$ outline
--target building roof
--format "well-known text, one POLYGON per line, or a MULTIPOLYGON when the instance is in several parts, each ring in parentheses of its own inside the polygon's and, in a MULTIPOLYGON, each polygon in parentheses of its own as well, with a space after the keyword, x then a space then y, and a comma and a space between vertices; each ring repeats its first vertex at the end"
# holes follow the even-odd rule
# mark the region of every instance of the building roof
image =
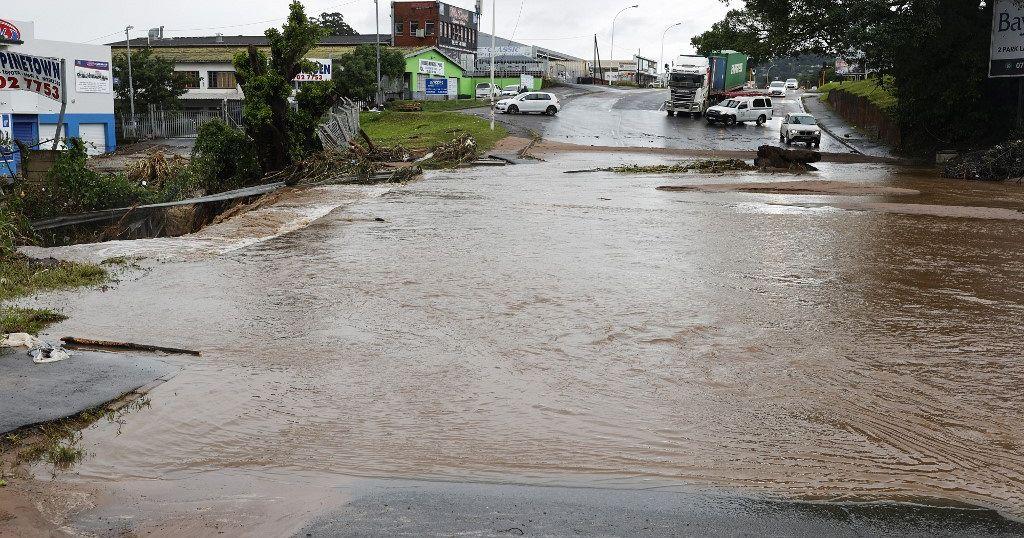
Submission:
POLYGON ((457 66, 461 69, 463 69, 460 63, 444 52, 436 47, 426 47, 424 48, 419 48, 408 52, 403 56, 407 59, 412 58, 431 51, 440 55, 453 64, 457 66))
MULTIPOLYGON (((149 48, 155 57, 174 61, 180 63, 231 63, 236 53, 245 52, 251 44, 268 54, 270 48, 269 43, 264 36, 223 36, 223 42, 217 42, 215 37, 187 37, 155 39, 149 42, 149 48)), ((336 36, 325 38, 305 56, 309 58, 340 59, 344 55, 352 52, 356 46, 363 44, 372 44, 376 42, 376 34, 356 36, 336 36)), ((111 45, 114 54, 124 54, 126 43, 122 40, 111 45)), ((146 48, 148 40, 143 37, 130 40, 132 47, 146 48)), ((381 44, 390 46, 391 40, 390 36, 381 35, 381 44)))
MULTIPOLYGON (((511 46, 534 47, 539 57, 557 61, 585 61, 581 58, 542 47, 518 42, 505 38, 499 36, 495 36, 495 41, 498 46, 511 46)), ((491 41, 491 34, 480 31, 478 35, 477 43, 479 48, 489 48, 491 41)))
MULTIPOLYGON (((134 47, 167 48, 208 47, 247 47, 251 45, 269 47, 269 42, 266 36, 262 35, 248 36, 225 36, 168 37, 153 39, 143 37, 130 39, 129 44, 134 47)), ((365 35, 343 36, 328 36, 320 41, 320 45, 331 45, 354 46, 362 44, 376 44, 377 34, 367 34, 365 35)), ((391 34, 380 34, 381 44, 391 45, 391 34)), ((124 39, 106 44, 114 48, 122 48, 126 46, 124 39)))

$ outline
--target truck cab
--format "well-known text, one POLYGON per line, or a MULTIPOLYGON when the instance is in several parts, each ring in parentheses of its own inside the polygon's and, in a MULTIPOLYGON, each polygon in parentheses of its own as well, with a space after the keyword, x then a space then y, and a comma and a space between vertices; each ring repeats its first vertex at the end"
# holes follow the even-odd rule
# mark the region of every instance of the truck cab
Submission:
POLYGON ((699 115, 703 114, 707 106, 710 84, 710 63, 708 58, 699 56, 680 56, 670 72, 668 79, 668 84, 670 91, 670 97, 665 106, 668 115, 682 114, 699 115))

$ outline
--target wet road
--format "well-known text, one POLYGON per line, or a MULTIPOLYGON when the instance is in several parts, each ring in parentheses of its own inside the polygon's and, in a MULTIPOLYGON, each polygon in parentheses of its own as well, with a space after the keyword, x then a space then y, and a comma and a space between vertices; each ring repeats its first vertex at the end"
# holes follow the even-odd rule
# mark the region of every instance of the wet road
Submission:
MULTIPOLYGON (((150 263, 150 272, 107 293, 81 293, 65 309, 71 318, 52 332, 202 349, 205 356, 150 394, 153 404, 120 428, 100 423, 84 435, 91 457, 66 484, 100 484, 112 496, 84 517, 128 522, 137 530, 194 527, 290 532, 350 501, 337 487, 363 477, 697 492, 791 500, 872 501, 979 505, 1024 518, 1024 475, 1020 347, 1024 306, 1024 232, 1012 215, 1024 208, 1024 194, 1008 186, 941 181, 877 165, 824 165, 815 178, 919 190, 920 196, 840 196, 656 191, 657 185, 792 179, 755 173, 707 178, 561 174, 566 170, 613 164, 621 155, 563 155, 543 164, 433 174, 423 181, 389 190, 337 186, 320 192, 344 204, 307 228, 238 249, 187 250, 188 262, 150 263), (910 215, 897 210, 907 204, 956 206, 957 216, 910 215)), ((144 243, 145 253, 175 259, 183 240, 144 243)))
MULTIPOLYGON (((748 124, 729 126, 718 125, 710 126, 702 118, 670 117, 661 109, 669 90, 646 90, 575 86, 556 90, 563 98, 563 110, 555 117, 532 115, 498 115, 499 121, 515 132, 532 130, 543 135, 546 140, 586 145, 626 147, 650 147, 683 149, 753 150, 764 144, 779 145, 779 134, 782 118, 788 113, 803 111, 798 92, 792 92, 784 98, 773 98, 774 118, 763 126, 748 124)), ((825 133, 820 149, 825 152, 848 153, 850 149, 825 133)), ((478 111, 478 115, 486 115, 487 111, 478 111)))

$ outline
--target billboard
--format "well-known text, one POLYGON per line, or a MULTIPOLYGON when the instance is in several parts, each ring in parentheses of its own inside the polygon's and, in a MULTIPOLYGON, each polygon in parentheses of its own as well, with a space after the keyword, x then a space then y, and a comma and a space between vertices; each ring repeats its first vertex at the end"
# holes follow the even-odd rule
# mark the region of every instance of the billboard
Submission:
POLYGON ((57 101, 61 101, 62 78, 61 61, 54 58, 41 57, 0 50, 0 91, 29 91, 57 101))
POLYGON ((1024 76, 1024 9, 1016 4, 1014 0, 995 0, 993 6, 993 20, 989 77, 1015 77, 1024 76))
POLYGON ((432 78, 425 80, 425 93, 428 95, 448 95, 448 79, 444 78, 432 78))
POLYGON ((477 32, 479 24, 479 14, 456 6, 438 2, 439 17, 438 46, 475 52, 477 48, 477 32))
POLYGON ((333 64, 331 59, 315 59, 311 58, 306 60, 313 63, 316 67, 310 72, 301 72, 292 80, 296 82, 327 81, 332 80, 333 64))
POLYGON ((112 79, 109 61, 105 62, 86 60, 75 60, 75 86, 76 92, 83 93, 112 93, 112 79))

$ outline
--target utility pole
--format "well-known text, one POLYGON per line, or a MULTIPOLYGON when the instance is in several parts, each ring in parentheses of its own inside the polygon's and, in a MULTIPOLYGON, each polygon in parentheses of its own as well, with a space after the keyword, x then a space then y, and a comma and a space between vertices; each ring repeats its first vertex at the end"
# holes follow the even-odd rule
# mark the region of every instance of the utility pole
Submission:
POLYGON ((640 6, 638 4, 624 8, 617 13, 613 19, 612 26, 611 36, 610 53, 609 60, 614 61, 614 51, 615 29, 615 24, 618 17, 625 11, 633 8, 637 8, 640 6))
POLYGON ((495 130, 495 72, 496 24, 496 0, 492 0, 492 19, 491 48, 490 52, 491 58, 490 75, 491 85, 489 91, 491 103, 490 120, 490 127, 492 131, 495 130))
POLYGON ((133 82, 133 78, 131 54, 129 31, 135 27, 128 25, 125 30, 128 65, 129 92, 130 108, 133 124, 135 119, 135 98, 133 82))
POLYGON ((381 72, 381 47, 379 21, 379 0, 375 0, 375 15, 376 21, 375 25, 376 41, 376 98, 377 102, 375 106, 380 107, 382 103, 383 90, 381 86, 382 81, 381 72))

